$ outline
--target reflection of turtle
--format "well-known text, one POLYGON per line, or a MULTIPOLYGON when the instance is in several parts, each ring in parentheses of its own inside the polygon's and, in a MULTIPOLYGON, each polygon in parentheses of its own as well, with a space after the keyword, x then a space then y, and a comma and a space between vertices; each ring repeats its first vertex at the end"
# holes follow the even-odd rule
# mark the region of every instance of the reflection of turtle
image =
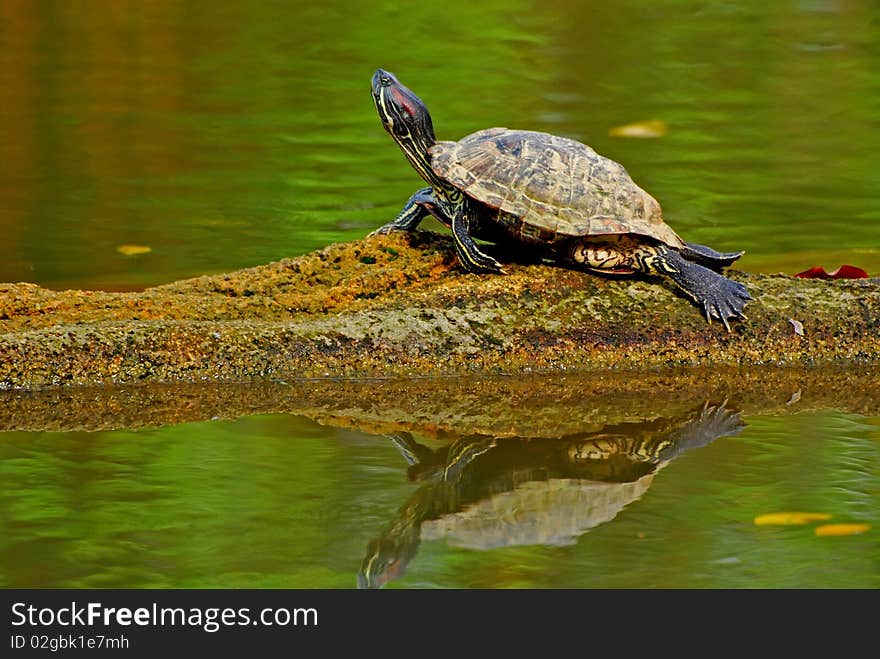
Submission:
POLYGON ((649 486, 657 469, 688 449, 706 445, 718 437, 737 434, 744 426, 738 413, 724 405, 705 406, 685 418, 621 424, 597 431, 553 439, 467 437, 434 451, 418 443, 405 433, 391 437, 409 464, 409 478, 423 482, 377 539, 371 541, 357 580, 359 587, 376 588, 400 576, 415 554, 421 540, 444 537, 461 546, 477 549, 524 544, 569 544, 586 531, 613 518, 623 507, 642 496, 649 486))
POLYGON ((667 276, 703 308, 708 319, 717 318, 728 326, 727 318, 742 317, 745 303, 751 299, 745 287, 714 272, 734 262, 743 252, 719 253, 705 246, 685 243, 662 219, 660 206, 655 199, 635 184, 621 165, 597 154, 590 147, 569 139, 538 132, 492 128, 469 135, 459 142, 436 142, 430 113, 420 99, 388 72, 377 69, 372 80, 373 98, 384 126, 417 171, 431 185, 413 195, 396 220, 377 230, 413 230, 430 214, 451 229, 460 263, 468 272, 503 272, 500 263, 480 250, 473 237, 507 245, 508 251, 526 245, 546 257, 605 273, 622 274, 642 273, 667 276))

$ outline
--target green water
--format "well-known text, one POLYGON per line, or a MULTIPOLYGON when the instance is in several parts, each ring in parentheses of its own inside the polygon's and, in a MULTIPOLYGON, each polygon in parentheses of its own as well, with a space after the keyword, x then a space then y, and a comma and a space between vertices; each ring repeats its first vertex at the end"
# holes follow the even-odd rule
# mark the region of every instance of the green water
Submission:
POLYGON ((420 3, 405 7, 376 1, 313 3, 166 2, 119 4, 108 0, 79 3, 5 3, 0 12, 0 233, 0 281, 29 281, 52 287, 135 288, 208 272, 224 272, 304 253, 332 242, 360 237, 394 216, 420 181, 382 129, 371 103, 368 81, 377 66, 393 71, 429 104, 439 138, 454 139, 492 125, 551 131, 577 138, 626 166, 636 181, 660 200, 670 224, 687 239, 725 250, 745 249, 744 270, 797 272, 817 264, 831 270, 846 261, 876 274, 880 267, 880 6, 869 0, 839 3, 830 0, 714 2, 697 1, 420 3), (660 139, 609 138, 611 127, 648 118, 666 121, 670 132, 660 139), (122 243, 149 246, 151 253, 129 258, 115 252, 122 243))
MULTIPOLYGON (((359 237, 392 218, 421 182, 380 126, 369 96, 369 78, 377 66, 394 72, 429 104, 439 138, 453 139, 492 125, 550 131, 579 139, 619 162, 662 203, 668 222, 687 239, 723 250, 747 250, 737 266, 749 271, 794 273, 818 264, 830 270, 846 262, 880 274, 880 7, 873 1, 708 2, 694 1, 417 3, 353 2, 130 2, 94 1, 79 3, 1 3, 0 23, 0 281, 27 281, 53 288, 135 289, 187 277, 257 265, 359 237), (653 140, 609 137, 614 126, 649 119, 665 121, 669 133, 653 140), (121 245, 146 245, 150 252, 127 257, 116 250, 121 245)), ((353 587, 369 548, 424 486, 407 480, 406 463, 387 437, 315 424, 300 416, 272 415, 131 431, 2 433, 0 442, 0 586, 353 587)), ((391 587, 879 587, 878 507, 880 419, 826 408, 787 417, 746 415, 742 431, 683 454, 656 472, 651 485, 606 520, 556 543, 461 548, 451 534, 424 537, 391 587), (822 512, 873 527, 859 536, 816 537, 813 526, 756 527, 756 515, 787 510, 822 512)))
MULTIPOLYGON (((388 527, 407 522, 414 502, 424 502, 431 484, 407 480, 405 460, 387 437, 324 426, 295 415, 266 415, 137 431, 43 433, 7 433, 0 449, 1 508, 0 583, 5 587, 354 587, 374 539, 388 535, 388 527)), ((625 587, 781 587, 880 588, 880 517, 876 503, 880 473, 880 419, 829 411, 782 417, 743 417, 740 432, 686 451, 636 485, 626 484, 636 476, 621 475, 622 485, 588 481, 594 492, 546 474, 548 462, 533 462, 537 475, 526 476, 520 459, 518 492, 537 491, 542 502, 537 521, 528 517, 526 505, 507 506, 508 489, 497 479, 486 487, 495 493, 466 503, 495 510, 462 537, 463 521, 452 512, 422 515, 421 542, 410 549, 402 571, 386 587, 625 587), (756 526, 756 516, 781 510, 832 514, 830 522, 870 524, 874 529, 856 536, 817 537, 812 524, 801 526, 756 526), (591 505, 600 511, 583 521, 591 505), (569 493, 582 494, 571 507, 569 493)), ((441 441, 421 440, 429 448, 443 447, 441 441)), ((443 509, 442 498, 431 504, 443 509)))

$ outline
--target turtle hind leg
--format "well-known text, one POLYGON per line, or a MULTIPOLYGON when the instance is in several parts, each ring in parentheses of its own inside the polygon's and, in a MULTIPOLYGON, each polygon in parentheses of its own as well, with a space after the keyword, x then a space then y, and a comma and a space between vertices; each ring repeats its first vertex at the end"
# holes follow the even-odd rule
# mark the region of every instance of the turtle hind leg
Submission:
POLYGON ((685 245, 680 251, 682 256, 691 261, 712 269, 720 269, 731 265, 745 253, 743 251, 722 253, 716 251, 706 246, 693 243, 685 243, 685 245))
POLYGON ((719 319, 729 331, 728 318, 744 318, 743 309, 747 301, 752 299, 744 286, 723 276, 711 269, 687 259, 676 250, 663 245, 628 236, 618 236, 600 241, 582 240, 575 242, 570 249, 569 258, 573 262, 601 272, 622 273, 626 271, 668 276, 680 288, 703 308, 708 321, 719 319))
POLYGON ((745 304, 752 299, 744 285, 726 278, 715 271, 686 259, 677 251, 661 245, 654 248, 653 253, 644 259, 644 263, 649 271, 667 276, 702 307, 709 322, 713 319, 720 320, 729 332, 728 318, 745 318, 743 311, 745 304))

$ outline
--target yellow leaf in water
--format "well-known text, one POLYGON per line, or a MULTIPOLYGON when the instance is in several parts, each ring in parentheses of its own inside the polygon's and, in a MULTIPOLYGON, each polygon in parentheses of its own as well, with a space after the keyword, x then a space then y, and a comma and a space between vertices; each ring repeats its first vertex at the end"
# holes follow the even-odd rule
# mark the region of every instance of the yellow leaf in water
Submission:
POLYGON ((826 524, 815 527, 814 532, 816 536, 834 536, 853 535, 863 533, 870 529, 870 525, 866 524, 826 524))
POLYGON ((117 252, 126 256, 131 256, 143 254, 151 252, 151 248, 149 246, 126 244, 117 246, 116 250, 117 252))
POLYGON ((616 137, 643 138, 655 138, 665 136, 668 132, 668 127, 665 121, 654 119, 631 123, 615 127, 609 130, 609 136, 616 137))
POLYGON ((821 513, 799 512, 781 512, 761 515, 754 519, 755 525, 800 525, 815 521, 823 521, 831 518, 830 514, 821 513))

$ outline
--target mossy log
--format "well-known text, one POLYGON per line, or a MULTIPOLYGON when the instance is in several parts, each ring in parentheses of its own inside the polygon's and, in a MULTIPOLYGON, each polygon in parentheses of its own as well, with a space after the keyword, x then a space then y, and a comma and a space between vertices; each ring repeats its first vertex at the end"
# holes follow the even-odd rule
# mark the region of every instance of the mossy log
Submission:
POLYGON ((709 325, 696 307, 665 281, 636 278, 607 278, 562 267, 510 264, 507 275, 470 275, 459 270, 449 238, 434 233, 420 232, 375 237, 331 246, 310 254, 228 274, 205 276, 131 293, 47 290, 31 284, 0 284, 0 388, 34 388, 58 385, 125 384, 145 382, 238 382, 261 378, 277 379, 518 374, 522 373, 753 366, 878 365, 880 355, 880 279, 823 281, 731 271, 728 276, 746 285, 754 299, 745 309, 749 320, 733 322, 730 333, 716 322, 709 325))

